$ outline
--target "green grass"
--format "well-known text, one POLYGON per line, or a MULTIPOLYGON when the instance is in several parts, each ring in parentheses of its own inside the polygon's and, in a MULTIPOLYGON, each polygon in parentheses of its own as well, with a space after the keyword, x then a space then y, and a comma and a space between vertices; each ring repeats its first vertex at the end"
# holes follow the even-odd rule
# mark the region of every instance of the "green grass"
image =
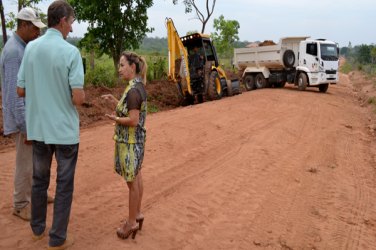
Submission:
POLYGON ((370 97, 369 97, 367 101, 368 104, 372 105, 373 113, 376 113, 376 97, 374 96, 370 97))
POLYGON ((369 97, 367 102, 369 103, 367 104, 376 105, 376 97, 374 96, 370 97, 369 97))
POLYGON ((352 65, 350 63, 346 62, 340 67, 340 71, 343 73, 347 74, 351 71, 353 70, 352 65))
POLYGON ((150 113, 155 113, 159 111, 158 107, 156 105, 148 103, 147 112, 150 113))

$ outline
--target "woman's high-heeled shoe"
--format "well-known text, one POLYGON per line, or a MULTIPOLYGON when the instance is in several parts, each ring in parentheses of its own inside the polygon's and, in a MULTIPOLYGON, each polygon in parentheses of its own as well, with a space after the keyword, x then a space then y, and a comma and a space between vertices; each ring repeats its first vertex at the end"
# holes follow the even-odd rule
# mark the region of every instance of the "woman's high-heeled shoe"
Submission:
POLYGON ((139 230, 141 231, 142 230, 143 220, 144 222, 144 217, 140 217, 142 218, 138 218, 137 217, 136 222, 139 223, 139 230))
POLYGON ((120 228, 118 228, 116 232, 117 232, 117 236, 122 239, 127 239, 132 233, 132 239, 135 239, 138 229, 139 231, 139 226, 137 225, 136 227, 132 228, 131 228, 127 231, 125 233, 124 228, 126 227, 127 223, 126 221, 123 226, 120 228))

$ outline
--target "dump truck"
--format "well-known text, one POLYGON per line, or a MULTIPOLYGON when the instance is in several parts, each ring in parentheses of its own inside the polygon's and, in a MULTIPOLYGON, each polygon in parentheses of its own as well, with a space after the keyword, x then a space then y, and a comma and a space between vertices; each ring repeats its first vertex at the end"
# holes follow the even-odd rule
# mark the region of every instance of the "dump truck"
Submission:
POLYGON ((330 83, 335 85, 338 81, 339 55, 339 48, 337 43, 323 39, 311 39, 306 35, 301 37, 289 37, 281 38, 278 44, 245 48, 238 48, 234 50, 234 64, 242 74, 242 81, 247 91, 273 86, 278 88, 283 87, 288 83, 296 85, 299 90, 304 90, 308 87, 317 87, 320 92, 326 92, 330 83))
POLYGON ((166 18, 166 24, 168 36, 168 45, 169 79, 176 84, 179 94, 181 97, 183 106, 194 104, 196 99, 199 104, 206 100, 215 100, 220 99, 225 95, 229 96, 240 93, 240 84, 238 79, 228 79, 225 72, 220 66, 214 45, 209 35, 196 33, 180 37, 171 18, 166 18))

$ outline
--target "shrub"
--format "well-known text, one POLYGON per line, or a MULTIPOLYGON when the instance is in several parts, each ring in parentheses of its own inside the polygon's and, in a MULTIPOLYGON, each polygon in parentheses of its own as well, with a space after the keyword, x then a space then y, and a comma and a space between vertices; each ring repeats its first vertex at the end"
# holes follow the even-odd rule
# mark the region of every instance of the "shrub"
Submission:
POLYGON ((376 75, 376 65, 368 64, 363 66, 363 71, 369 75, 374 76, 376 75))
POLYGON ((150 113, 155 113, 159 111, 158 107, 156 105, 149 103, 148 102, 147 108, 147 112, 150 113))
POLYGON ((373 97, 369 97, 368 99, 368 103, 374 105, 376 105, 376 98, 374 95, 373 97))
POLYGON ((102 65, 98 65, 92 70, 87 71, 87 72, 85 76, 85 86, 89 85, 98 86, 115 87, 117 83, 117 77, 114 76, 114 71, 113 66, 110 68, 103 67, 102 65))
POLYGON ((153 80, 160 79, 164 78, 167 74, 166 75, 167 69, 167 61, 165 57, 158 56, 160 57, 154 56, 153 58, 151 55, 147 61, 148 65, 147 78, 149 80, 153 80))
POLYGON ((350 63, 346 62, 341 66, 340 70, 341 72, 346 74, 353 70, 352 65, 350 63))

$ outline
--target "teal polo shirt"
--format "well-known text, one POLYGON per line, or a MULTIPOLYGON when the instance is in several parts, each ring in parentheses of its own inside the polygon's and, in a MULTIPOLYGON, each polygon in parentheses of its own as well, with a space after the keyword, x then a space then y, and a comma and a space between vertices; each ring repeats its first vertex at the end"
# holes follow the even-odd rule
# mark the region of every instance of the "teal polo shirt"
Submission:
POLYGON ((75 107, 72 102, 72 89, 77 88, 82 89, 84 84, 84 76, 82 60, 79 50, 74 46, 65 41, 60 31, 53 28, 49 28, 45 35, 29 43, 26 47, 23 59, 18 74, 17 86, 25 89, 26 95, 25 99, 26 127, 28 140, 42 141, 46 144, 56 144, 69 145, 79 143, 79 116, 75 107))

